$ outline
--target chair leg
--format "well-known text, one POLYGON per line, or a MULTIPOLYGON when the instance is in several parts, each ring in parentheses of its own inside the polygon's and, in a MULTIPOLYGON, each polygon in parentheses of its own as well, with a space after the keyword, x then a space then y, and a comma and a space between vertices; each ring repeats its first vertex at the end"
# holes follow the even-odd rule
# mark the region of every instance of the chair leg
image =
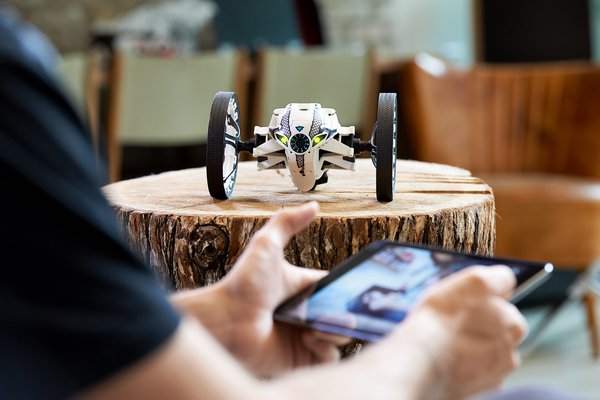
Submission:
POLYGON ((548 325, 553 321, 554 317, 558 314, 561 309, 567 302, 568 298, 565 299, 552 304, 545 310, 543 316, 536 326, 531 329, 525 340, 520 347, 520 353, 523 358, 528 356, 535 348, 537 344, 538 339, 548 325))
POLYGON ((592 354, 594 358, 598 358, 600 351, 600 343, 596 313, 596 303, 597 299, 595 294, 590 292, 586 292, 583 297, 583 302, 585 303, 587 318, 588 326, 588 330, 590 337, 590 341, 592 350, 592 354))

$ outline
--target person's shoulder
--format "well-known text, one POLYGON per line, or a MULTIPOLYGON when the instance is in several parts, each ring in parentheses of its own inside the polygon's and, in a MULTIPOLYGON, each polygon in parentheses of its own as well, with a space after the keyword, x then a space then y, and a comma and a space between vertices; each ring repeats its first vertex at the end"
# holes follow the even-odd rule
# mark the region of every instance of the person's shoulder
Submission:
POLYGON ((16 11, 12 8, 4 5, 0 1, 0 54, 3 56, 18 56, 22 51, 21 45, 18 38, 19 36, 20 28, 22 24, 16 11))
POLYGON ((33 68, 52 71, 55 67, 58 57, 57 53, 52 45, 44 35, 35 28, 21 21, 17 13, 11 8, 4 6, 0 2, 0 62, 4 64, 13 64, 26 65, 33 68))

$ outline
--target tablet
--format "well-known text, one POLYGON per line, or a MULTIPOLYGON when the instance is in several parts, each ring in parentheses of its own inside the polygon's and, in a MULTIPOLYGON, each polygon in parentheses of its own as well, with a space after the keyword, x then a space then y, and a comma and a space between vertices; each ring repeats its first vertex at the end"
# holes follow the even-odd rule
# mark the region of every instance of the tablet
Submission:
POLYGON ((501 264, 509 266, 516 276, 517 286, 510 300, 516 302, 548 278, 553 269, 553 264, 477 256, 417 245, 388 241, 380 241, 374 243, 335 268, 325 277, 313 285, 282 303, 275 311, 274 320, 313 328, 318 330, 373 342, 379 340, 393 329, 395 325, 402 321, 426 288, 453 273, 470 266, 477 265, 489 266, 501 264))

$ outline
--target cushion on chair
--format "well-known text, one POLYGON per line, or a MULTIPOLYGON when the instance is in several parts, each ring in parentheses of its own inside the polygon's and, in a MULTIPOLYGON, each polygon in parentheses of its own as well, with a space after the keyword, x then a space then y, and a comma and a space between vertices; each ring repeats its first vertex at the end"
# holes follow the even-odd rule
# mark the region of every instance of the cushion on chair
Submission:
POLYGON ((495 195, 497 219, 497 233, 496 256, 506 255, 515 258, 534 259, 551 262, 558 266, 579 269, 583 269, 600 256, 600 180, 561 175, 518 172, 520 173, 484 173, 478 175, 491 186, 495 195))

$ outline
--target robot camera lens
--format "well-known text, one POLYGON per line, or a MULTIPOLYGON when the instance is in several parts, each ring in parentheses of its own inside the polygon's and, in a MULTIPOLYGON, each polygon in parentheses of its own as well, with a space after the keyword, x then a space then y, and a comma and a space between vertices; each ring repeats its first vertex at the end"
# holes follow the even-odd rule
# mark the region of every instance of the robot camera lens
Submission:
POLYGON ((310 140, 308 136, 304 134, 295 134, 297 135, 293 135, 290 139, 290 146, 292 150, 296 153, 303 153, 307 151, 309 149, 310 145, 310 140))

